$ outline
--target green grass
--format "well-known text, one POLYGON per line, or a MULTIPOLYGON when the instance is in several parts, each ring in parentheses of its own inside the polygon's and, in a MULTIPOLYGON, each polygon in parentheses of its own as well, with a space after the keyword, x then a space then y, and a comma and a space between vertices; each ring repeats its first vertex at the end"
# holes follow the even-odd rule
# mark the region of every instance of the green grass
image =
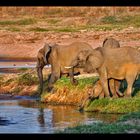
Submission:
POLYGON ((9 27, 11 28, 7 28, 6 30, 14 32, 20 32, 21 30, 19 28, 15 27, 9 27))
POLYGON ((134 97, 132 98, 125 98, 109 99, 105 99, 107 98, 101 99, 95 99, 95 100, 90 102, 89 106, 87 106, 83 109, 86 111, 92 111, 104 113, 124 113, 135 112, 140 111, 140 97, 134 97))
POLYGON ((84 78, 79 79, 81 78, 77 78, 78 82, 78 85, 76 86, 71 84, 70 79, 66 77, 62 77, 62 78, 58 80, 55 84, 55 87, 60 88, 67 87, 72 90, 74 90, 76 87, 76 89, 80 89, 80 90, 84 89, 85 86, 87 86, 91 85, 95 82, 97 81, 98 77, 94 77, 84 78))
POLYGON ((36 20, 31 18, 26 18, 28 19, 14 20, 8 20, 0 21, 0 25, 28 25, 33 24, 37 22, 36 20))
MULTIPOLYGON (((67 25, 60 24, 58 23, 62 20, 58 17, 52 18, 43 18, 45 19, 37 18, 27 18, 15 20, 6 20, 0 21, 1 29, 5 29, 2 27, 6 27, 5 30, 8 30, 14 32, 19 32, 23 30, 20 26, 25 25, 32 25, 37 23, 38 26, 41 21, 45 21, 47 25, 46 28, 40 27, 31 27, 25 30, 29 32, 31 31, 38 32, 46 32, 50 31, 55 32, 80 32, 81 30, 92 31, 106 31, 117 30, 119 31, 125 28, 127 28, 131 26, 137 28, 139 28, 140 26, 140 15, 136 15, 132 16, 128 15, 126 16, 106 16, 102 18, 97 22, 93 22, 93 23, 88 22, 83 25, 79 23, 80 24, 75 26, 67 25), (12 27, 15 26, 17 27, 12 27), (8 29, 7 27, 8 25, 8 29)), ((86 21, 89 17, 84 17, 86 21)))
POLYGON ((140 126, 136 126, 125 124, 120 124, 114 123, 110 124, 102 123, 94 123, 90 125, 80 125, 73 128, 67 128, 63 131, 58 132, 61 133, 68 133, 72 134, 77 133, 75 134, 82 133, 89 133, 94 134, 92 133, 108 134, 123 134, 127 133, 127 132, 135 129, 136 131, 137 129, 137 134, 140 130, 140 126))
POLYGON ((30 73, 26 73, 21 75, 17 78, 17 81, 18 85, 26 85, 30 86, 36 84, 38 84, 38 79, 36 75, 31 75, 30 73))
POLYGON ((50 31, 50 29, 38 27, 33 27, 35 28, 30 28, 29 31, 41 32, 45 32, 50 31))
POLYGON ((1 75, 0 76, 0 87, 3 83, 4 77, 1 75))
POLYGON ((125 26, 125 27, 129 26, 140 27, 140 15, 138 15, 132 16, 128 15, 126 16, 122 16, 118 17, 112 16, 107 16, 102 18, 101 21, 102 24, 110 24, 110 26, 114 25, 115 24, 121 26, 125 26))
POLYGON ((132 112, 134 113, 129 113, 126 115, 121 116, 118 120, 118 122, 121 122, 133 119, 140 119, 140 112, 132 112))
POLYGON ((53 31, 58 32, 78 32, 80 30, 75 28, 69 27, 64 27, 62 28, 52 29, 53 31))
POLYGON ((69 127, 65 129, 63 130, 65 131, 59 131, 55 133, 70 133, 70 134, 74 133, 78 134, 79 133, 89 133, 93 134, 94 133, 105 134, 109 133, 107 134, 124 134, 129 132, 130 133, 140 133, 140 128, 139 124, 135 123, 131 123, 131 124, 126 123, 127 121, 136 120, 134 121, 139 120, 140 120, 140 112, 136 112, 134 113, 130 113, 126 115, 120 117, 116 122, 110 123, 99 122, 93 123, 89 125, 83 125, 81 124, 77 126, 73 127, 69 127))
POLYGON ((21 87, 17 87, 15 88, 11 91, 14 95, 15 94, 19 93, 22 89, 21 87))
POLYGON ((7 86, 8 85, 16 80, 15 78, 10 78, 12 79, 9 79, 3 82, 3 86, 7 86))
POLYGON ((47 19, 46 21, 50 24, 52 25, 56 24, 62 20, 59 19, 47 19))
POLYGON ((67 27, 65 27, 61 28, 63 27, 58 28, 52 27, 54 28, 45 28, 37 27, 33 27, 35 28, 30 28, 29 31, 42 32, 54 31, 55 32, 78 32, 79 30, 75 28, 67 27))
MULTIPOLYGON (((58 90, 59 89, 67 88, 69 91, 74 92, 74 91, 81 92, 84 90, 85 90, 86 87, 91 86, 97 81, 98 77, 81 78, 77 78, 78 82, 78 85, 76 86, 71 84, 70 79, 66 77, 62 76, 64 77, 62 77, 56 81, 55 85, 54 83, 54 88, 58 90)), ((47 94, 48 96, 47 88, 46 90, 47 86, 47 83, 48 85, 47 80, 44 84, 44 87, 43 92, 41 96, 42 100, 43 101, 46 96, 47 94)), ((40 88, 39 86, 38 88, 38 92, 39 92, 40 88)))
POLYGON ((101 21, 101 22, 105 23, 109 23, 113 24, 119 21, 117 19, 115 16, 106 16, 102 18, 101 21))
MULTIPOLYGON (((97 99, 92 99, 84 109, 86 111, 90 111, 106 113, 124 113, 135 112, 140 111, 140 77, 139 79, 135 81, 134 86, 134 91, 133 89, 132 97, 130 98, 124 98, 126 97, 113 99, 112 98, 108 99, 109 98, 97 99)), ((124 92, 127 87, 127 84, 125 80, 123 83, 124 84, 124 88, 121 88, 120 91, 124 92)))

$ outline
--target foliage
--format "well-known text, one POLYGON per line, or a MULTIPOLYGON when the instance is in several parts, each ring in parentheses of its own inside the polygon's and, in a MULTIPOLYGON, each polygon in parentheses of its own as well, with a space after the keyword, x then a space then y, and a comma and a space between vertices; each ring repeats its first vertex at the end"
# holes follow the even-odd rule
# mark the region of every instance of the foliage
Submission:
POLYGON ((106 16, 101 19, 101 22, 105 24, 110 24, 110 26, 114 24, 122 26, 129 26, 140 27, 140 16, 138 15, 132 16, 128 15, 126 16, 122 16, 118 17, 112 16, 106 16))
POLYGON ((109 23, 113 24, 117 22, 117 20, 115 16, 106 16, 102 18, 101 21, 101 22, 105 23, 109 23))
POLYGON ((136 131, 137 129, 137 134, 140 130, 140 126, 136 126, 125 124, 120 124, 114 123, 110 124, 102 123, 94 123, 90 125, 80 125, 73 128, 67 128, 63 131, 58 133, 72 133, 70 134, 75 133, 91 133, 91 134, 95 133, 108 134, 106 133, 111 134, 122 134, 127 133, 127 132, 135 129, 136 131))
POLYGON ((41 32, 45 32, 50 31, 49 29, 38 27, 33 27, 35 28, 30 28, 29 31, 41 32))
POLYGON ((38 79, 37 76, 33 75, 29 74, 31 73, 26 73, 24 74, 19 76, 17 80, 18 84, 21 85, 26 85, 30 86, 38 83, 38 79))
POLYGON ((15 94, 19 93, 22 89, 21 87, 16 87, 11 91, 13 94, 17 93, 15 94))
POLYGON ((15 27, 9 27, 11 28, 7 28, 6 30, 14 32, 19 32, 21 30, 19 28, 15 27))
POLYGON ((125 123, 128 121, 135 120, 135 121, 140 119, 140 112, 136 112, 134 113, 130 113, 126 115, 122 116, 115 122, 108 124, 110 123, 99 122, 93 123, 89 125, 85 125, 81 124, 77 126, 72 128, 73 127, 69 127, 65 129, 63 130, 65 131, 60 131, 56 133, 78 133, 76 134, 81 133, 94 133, 107 134, 105 133, 112 134, 116 134, 133 133, 138 133, 140 132, 140 128, 139 124, 131 123, 132 124, 125 123))
POLYGON ((7 86, 8 85, 14 81, 15 81, 15 78, 10 78, 12 79, 9 79, 3 82, 3 86, 7 86))
POLYGON ((84 78, 79 79, 81 78, 77 78, 78 82, 78 85, 76 86, 72 85, 69 78, 65 77, 62 77, 62 78, 58 80, 55 84, 56 87, 59 88, 66 87, 66 85, 69 89, 74 90, 75 90, 75 88, 83 90, 82 89, 86 86, 91 85, 96 81, 97 81, 98 77, 94 77, 84 78))
POLYGON ((133 119, 137 120, 135 119, 140 119, 140 112, 132 112, 134 113, 129 113, 120 117, 118 121, 119 122, 125 121, 133 119))
POLYGON ((109 99, 103 98, 105 99, 96 99, 90 103, 90 105, 83 110, 88 111, 96 111, 104 113, 124 113, 133 112, 140 111, 140 97, 134 97, 132 98, 121 98, 113 99, 109 99))
POLYGON ((0 76, 0 85, 3 84, 4 77, 1 75, 0 76))
POLYGON ((59 22, 61 20, 57 19, 47 19, 47 22, 50 24, 55 24, 59 22))
POLYGON ((28 19, 23 19, 19 20, 15 21, 17 20, 8 20, 0 21, 0 25, 28 25, 36 23, 36 20, 31 18, 26 18, 28 19))

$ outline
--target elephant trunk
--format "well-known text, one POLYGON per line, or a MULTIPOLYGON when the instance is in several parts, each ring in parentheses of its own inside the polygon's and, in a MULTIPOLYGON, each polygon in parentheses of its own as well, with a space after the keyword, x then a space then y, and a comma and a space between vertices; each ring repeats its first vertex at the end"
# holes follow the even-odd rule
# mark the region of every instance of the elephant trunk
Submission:
POLYGON ((40 88, 39 93, 41 94, 43 91, 43 78, 42 69, 44 68, 38 67, 37 66, 37 70, 38 78, 39 78, 40 88))

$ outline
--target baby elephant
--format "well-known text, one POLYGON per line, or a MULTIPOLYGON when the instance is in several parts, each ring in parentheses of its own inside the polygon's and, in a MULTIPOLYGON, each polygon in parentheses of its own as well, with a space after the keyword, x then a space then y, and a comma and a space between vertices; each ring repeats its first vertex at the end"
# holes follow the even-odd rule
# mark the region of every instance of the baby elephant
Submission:
MULTIPOLYGON (((105 97, 105 94, 102 87, 101 82, 102 81, 98 80, 91 89, 88 90, 88 93, 89 97, 94 98, 98 98, 96 97, 100 98, 100 99, 105 97)), ((112 95, 110 95, 114 98, 121 97, 124 95, 119 91, 120 83, 120 82, 116 80, 112 79, 108 80, 111 82, 107 85, 109 85, 109 91, 110 91, 112 95), (111 92, 114 91, 115 91, 115 96, 114 93, 111 92), (114 82, 116 83, 113 83, 114 82)))

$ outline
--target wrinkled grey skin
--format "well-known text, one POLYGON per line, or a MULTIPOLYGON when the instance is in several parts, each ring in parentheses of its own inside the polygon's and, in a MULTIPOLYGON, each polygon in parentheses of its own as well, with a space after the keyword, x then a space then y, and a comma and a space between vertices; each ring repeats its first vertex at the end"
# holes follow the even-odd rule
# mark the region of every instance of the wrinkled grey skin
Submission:
POLYGON ((83 60, 85 64, 85 71, 89 72, 93 69, 96 69, 99 74, 100 78, 101 85, 103 89, 105 96, 106 97, 110 97, 108 82, 108 79, 112 78, 114 79, 121 80, 125 79, 127 81, 128 87, 127 85, 127 90, 125 96, 127 97, 131 97, 132 89, 133 84, 137 76, 139 75, 140 71, 140 53, 138 50, 131 47, 115 48, 106 48, 104 47, 97 50, 92 50, 94 51, 85 54, 85 51, 81 51, 78 56, 78 61, 83 60))
POLYGON ((42 48, 38 51, 37 58, 37 64, 36 66, 39 79, 40 87, 40 94, 42 93, 43 89, 43 77, 42 70, 46 64, 47 65, 50 64, 51 66, 51 74, 49 79, 48 80, 48 91, 51 91, 53 88, 53 84, 60 78, 64 72, 65 74, 67 73, 69 74, 71 83, 77 85, 78 83, 76 79, 74 79, 74 67, 71 67, 71 64, 74 59, 75 61, 75 59, 80 52, 84 50, 93 50, 91 46, 87 43, 83 42, 75 42, 68 45, 62 46, 63 45, 53 44, 51 45, 46 43, 43 48, 42 48))

